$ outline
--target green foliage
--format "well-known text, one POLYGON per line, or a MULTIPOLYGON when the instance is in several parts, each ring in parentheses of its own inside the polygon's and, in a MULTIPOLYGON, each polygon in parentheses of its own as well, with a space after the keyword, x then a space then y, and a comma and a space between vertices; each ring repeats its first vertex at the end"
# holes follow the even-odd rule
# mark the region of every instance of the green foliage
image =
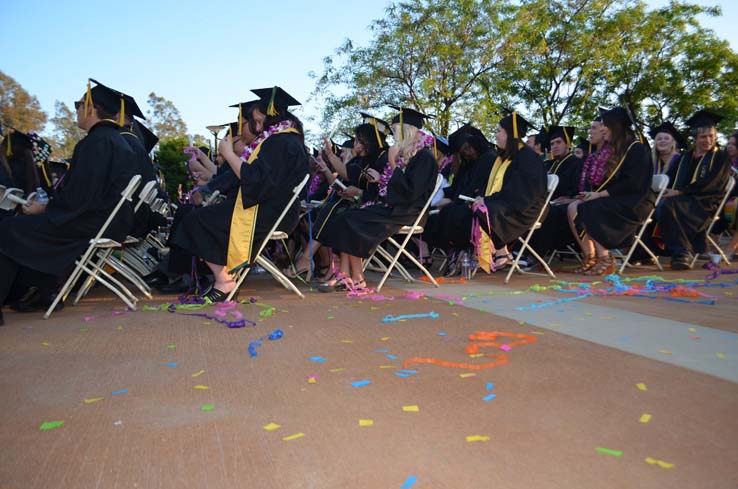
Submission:
POLYGON ((54 158, 71 158, 76 144, 80 140, 86 135, 85 131, 79 128, 76 123, 76 114, 64 103, 57 100, 55 103, 55 115, 50 121, 54 128, 54 134, 49 138, 49 142, 52 147, 54 158))
POLYGON ((178 190, 179 185, 182 184, 182 191, 185 192, 191 188, 192 183, 188 177, 187 171, 185 164, 189 157, 183 151, 189 144, 187 138, 181 137, 160 141, 158 145, 158 151, 155 152, 155 160, 161 169, 166 185, 166 190, 173 202, 177 202, 178 190))
POLYGON ((13 127, 23 132, 35 131, 39 133, 43 131, 48 116, 43 112, 39 103, 35 96, 31 96, 26 90, 11 77, 0 71, 0 126, 5 127, 13 127))
POLYGON ((150 129, 161 139, 169 139, 174 138, 187 137, 187 127, 181 116, 180 112, 172 102, 151 92, 147 101, 149 108, 147 112, 147 119, 151 124, 150 129))

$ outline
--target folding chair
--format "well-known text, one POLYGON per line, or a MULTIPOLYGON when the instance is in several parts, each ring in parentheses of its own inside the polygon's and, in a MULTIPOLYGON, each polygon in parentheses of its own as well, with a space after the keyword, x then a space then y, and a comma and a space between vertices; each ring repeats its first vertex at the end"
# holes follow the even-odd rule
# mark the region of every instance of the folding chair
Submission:
POLYGON ((400 255, 403 255, 412 261, 419 269, 431 282, 436 287, 440 287, 432 275, 414 256, 405 249, 412 236, 424 233, 424 228, 418 224, 426 213, 434 196, 439 189, 443 182, 443 176, 439 174, 433 191, 414 222, 411 226, 404 226, 395 234, 402 234, 406 236, 400 245, 391 235, 384 243, 388 242, 398 250, 394 255, 383 248, 382 244, 378 245, 374 252, 365 263, 364 269, 371 260, 380 267, 380 271, 384 271, 383 276, 378 285, 375 291, 379 292, 393 269, 396 268, 406 281, 411 282, 415 280, 405 268, 398 262, 400 255), (389 261, 389 265, 385 266, 381 261, 376 258, 377 253, 389 261))
POLYGON ((525 238, 518 237, 521 246, 505 278, 504 283, 507 284, 511 277, 512 273, 516 270, 521 273, 533 273, 531 272, 525 272, 519 265, 519 261, 527 250, 534 256, 552 278, 556 278, 547 262, 528 244, 534 232, 542 227, 542 219, 548 204, 551 200, 554 193, 559 182, 559 177, 555 174, 549 174, 547 177, 547 188, 548 194, 539 214, 535 222, 530 228, 525 238))
POLYGON ((657 195, 654 205, 647 217, 643 222, 627 254, 624 257, 620 251, 612 253, 617 257, 623 260, 618 272, 620 275, 624 271, 637 247, 641 246, 651 258, 661 272, 663 268, 659 261, 659 258, 642 242, 642 237, 647 228, 653 221, 653 214, 660 203, 669 183, 669 177, 664 174, 657 174, 652 177, 652 183, 651 188, 657 195))
POLYGON ((141 180, 141 175, 134 175, 121 193, 121 198, 108 217, 94 238, 90 240, 88 248, 76 263, 74 269, 52 303, 42 318, 48 319, 59 302, 65 300, 67 296, 79 278, 85 273, 89 275, 97 275, 97 280, 117 295, 125 304, 135 311, 135 304, 137 300, 123 284, 103 269, 99 268, 92 261, 95 251, 103 247, 120 246, 117 242, 102 237, 126 201, 131 201, 133 195, 141 180))
MULTIPOLYGON (((299 297, 304 299, 302 292, 267 258, 261 254, 270 240, 282 240, 288 237, 287 233, 277 230, 285 216, 304 188, 308 181, 310 174, 306 174, 300 183, 293 188, 292 196, 275 222, 269 233, 260 246, 253 262, 257 263, 265 269, 279 282, 286 288, 296 293, 299 297)), ((226 300, 229 301, 234 297, 253 265, 245 262, 235 269, 229 272, 233 275, 236 282, 236 286, 228 295, 226 300)))
MULTIPOLYGON (((710 223, 706 231, 706 236, 708 243, 712 245, 717 251, 719 253, 726 264, 730 264, 729 260, 718 244, 712 237, 710 234, 714 225, 719 221, 724 207, 735 185, 735 180, 731 175, 726 183, 724 195, 715 213, 710 221, 710 223)), ((690 267, 694 267, 699 255, 695 253, 690 264, 690 267)))
POLYGON ((28 200, 23 198, 23 192, 21 189, 13 188, 7 188, 4 186, 0 185, 0 210, 14 211, 18 204, 24 205, 28 203, 28 200))

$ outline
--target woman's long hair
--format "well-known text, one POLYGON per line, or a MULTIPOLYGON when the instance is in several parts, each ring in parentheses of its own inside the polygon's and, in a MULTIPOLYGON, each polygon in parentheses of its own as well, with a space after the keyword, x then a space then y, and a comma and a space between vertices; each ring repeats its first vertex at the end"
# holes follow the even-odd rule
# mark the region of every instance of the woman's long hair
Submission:
MULTIPOLYGON (((301 142, 304 146, 304 134, 302 122, 293 114, 286 109, 282 108, 276 108, 277 114, 273 116, 267 115, 264 122, 264 130, 274 125, 287 120, 292 122, 298 131, 301 142)), ((253 108, 248 112, 253 113, 253 108)), ((266 110, 262 112, 266 114, 266 110)))
POLYGON ((355 136, 366 150, 367 154, 363 157, 365 164, 372 164, 380 157, 381 149, 377 140, 377 132, 372 124, 366 123, 356 127, 354 131, 355 136))
POLYGON ((501 126, 505 131, 507 135, 507 140, 506 144, 504 148, 500 148, 502 153, 500 155, 504 161, 508 159, 513 160, 520 150, 520 144, 524 144, 521 138, 514 138, 512 130, 502 124, 501 126))
POLYGON ((611 130, 611 136, 610 141, 606 143, 612 148, 613 152, 607 164, 606 174, 610 174, 617 166, 630 146, 635 140, 635 134, 629 126, 624 125, 621 120, 613 117, 603 117, 603 123, 611 130))
POLYGON ((10 136, 8 135, 0 144, 0 165, 5 171, 8 176, 12 179, 13 177, 12 169, 11 168, 6 157, 7 145, 7 140, 10 136))
POLYGON ((395 136, 395 145, 398 149, 398 156, 399 156, 405 159, 406 163, 415 155, 416 149, 416 143, 420 136, 418 127, 405 123, 400 125, 398 122, 397 126, 401 126, 401 130, 392 131, 395 136))
MULTIPOLYGON (((651 151, 652 159, 655 167, 658 166, 658 163, 661 156, 656 146, 655 137, 654 138, 654 143, 651 151)), ((670 136, 672 139, 672 144, 671 149, 669 155, 669 160, 673 157, 673 155, 679 152, 675 138, 671 134, 670 136)), ((664 163, 668 164, 670 161, 666 161, 664 163)))

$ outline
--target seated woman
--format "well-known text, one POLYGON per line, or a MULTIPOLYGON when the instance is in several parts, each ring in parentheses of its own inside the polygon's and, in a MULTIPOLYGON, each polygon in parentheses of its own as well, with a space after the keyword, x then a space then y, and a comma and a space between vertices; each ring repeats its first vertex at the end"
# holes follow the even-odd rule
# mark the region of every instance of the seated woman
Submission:
MULTIPOLYGON (((735 257, 738 246, 738 214, 736 211, 736 203, 738 200, 738 185, 736 185, 733 190, 731 195, 731 199, 726 205, 727 210, 723 212, 727 219, 725 220, 730 222, 730 228, 733 232, 733 236, 726 250, 726 255, 732 261, 735 257)), ((729 160, 734 171, 732 177, 738 181, 738 131, 730 137, 726 146, 726 150, 729 160)))
POLYGON ((34 153, 34 133, 27 134, 17 130, 10 128, 9 133, 3 140, 0 146, 0 163, 3 167, 8 168, 12 177, 15 187, 21 189, 26 196, 36 191, 41 184, 38 170, 34 153))
MULTIPOLYGON (((289 272, 287 276, 306 275, 306 280, 310 280, 310 260, 321 247, 330 229, 338 229, 327 224, 329 220, 336 218, 349 208, 374 203, 378 196, 378 182, 380 174, 387 161, 387 144, 385 138, 390 126, 380 119, 373 118, 373 123, 364 123, 356 127, 354 131, 353 151, 354 157, 345 164, 337 158, 331 158, 333 153, 327 140, 325 150, 337 173, 336 177, 322 161, 321 170, 329 184, 333 184, 336 178, 347 188, 336 187, 337 191, 333 192, 320 210, 312 226, 313 245, 307 247, 295 264, 296 272, 289 272)), ((331 278, 332 272, 329 268, 322 278, 325 282, 331 278)), ((366 121, 369 117, 364 115, 366 121)))
POLYGON ((622 106, 602 112, 602 136, 610 155, 597 174, 591 191, 583 191, 575 202, 569 204, 568 213, 571 225, 584 231, 580 244, 584 259, 580 271, 586 275, 608 275, 615 271, 615 261, 608 250, 621 247, 630 240, 653 206, 654 198, 650 189, 653 167, 648 149, 635 138, 628 112, 622 106))
MULTIPOLYGON (((215 278, 214 286, 203 296, 213 302, 223 301, 236 285, 229 271, 255 259, 258 249, 291 197, 291 190, 308 172, 307 154, 304 148, 302 126, 299 120, 287 110, 289 106, 300 104, 280 87, 252 90, 261 99, 261 103, 254 104, 248 117, 251 132, 259 135, 246 149, 242 155, 235 154, 230 136, 225 136, 218 149, 240 180, 240 190, 220 204, 195 209, 184 217, 173 238, 174 244, 203 259, 215 278)), ((279 230, 291 232, 299 220, 299 202, 296 201, 281 223, 279 230)))
POLYGON ((687 145, 682 136, 672 123, 667 121, 652 129, 649 134, 654 142, 654 146, 652 150, 652 160, 654 163, 654 170, 655 174, 667 174, 671 168, 672 165, 678 162, 681 156, 681 150, 687 145))
POLYGON ((547 190, 547 173, 539 156, 521 140, 530 124, 514 111, 500 121, 496 134, 496 142, 501 151, 490 172, 484 194, 476 199, 473 206, 475 219, 478 223, 478 228, 471 228, 479 236, 479 242, 475 243, 479 267, 489 273, 508 264, 512 259, 506 246, 525 233, 532 226, 546 202, 547 190))
POLYGON ((362 259, 366 259, 378 245, 406 225, 412 224, 433 192, 438 172, 438 165, 429 147, 433 145, 434 138, 420 130, 426 116, 412 109, 402 108, 392 121, 392 127, 396 142, 388 151, 388 163, 379 179, 379 194, 386 202, 359 208, 349 208, 339 215, 327 220, 321 236, 322 243, 340 254, 340 276, 320 285, 317 289, 324 292, 349 288, 361 289, 366 287, 362 266, 362 259))

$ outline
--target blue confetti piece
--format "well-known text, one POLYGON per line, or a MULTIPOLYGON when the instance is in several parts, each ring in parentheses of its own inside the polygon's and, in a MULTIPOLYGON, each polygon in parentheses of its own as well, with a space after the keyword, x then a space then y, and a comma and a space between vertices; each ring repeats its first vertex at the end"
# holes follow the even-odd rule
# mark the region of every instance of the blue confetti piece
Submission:
POLYGON ((447 336, 447 333, 443 332, 439 332, 438 335, 439 336, 443 337, 447 336))
POLYGON ((387 357, 387 358, 392 360, 396 360, 398 357, 395 355, 389 354, 385 356, 387 357))
POLYGON ((401 487, 401 489, 411 489, 413 485, 417 482, 418 478, 417 476, 410 475, 406 480, 401 487))
POLYGON ((494 388, 494 384, 492 383, 487 383, 486 386, 486 390, 493 390, 494 388))
POLYGON ((178 364, 173 362, 172 363, 168 363, 167 366, 170 367, 177 367, 178 364))
POLYGON ((382 320, 383 324, 384 323, 399 321, 408 319, 425 318, 434 318, 434 319, 439 317, 439 313, 433 312, 428 313, 414 314, 409 314, 396 316, 390 315, 385 316, 382 320))
POLYGON ((362 387, 368 385, 370 385, 372 382, 369 380, 362 380, 360 381, 353 382, 350 384, 354 387, 362 387))
POLYGON ((410 374, 399 372, 394 373, 394 375, 399 377, 406 378, 410 376, 410 374))
POLYGON ((390 351, 387 349, 378 349, 373 351, 376 351, 374 352, 383 353, 387 353, 390 351))
POLYGON ((313 356, 308 359, 313 362, 324 363, 326 362, 326 359, 320 356, 313 356))
POLYGON ((490 394, 486 396, 481 400, 488 402, 496 398, 496 394, 490 394))
POLYGON ((128 393, 128 389, 121 389, 123 390, 116 391, 111 394, 113 396, 115 396, 128 393))
POLYGON ((400 370, 400 372, 410 374, 412 375, 417 374, 417 370, 400 370))

